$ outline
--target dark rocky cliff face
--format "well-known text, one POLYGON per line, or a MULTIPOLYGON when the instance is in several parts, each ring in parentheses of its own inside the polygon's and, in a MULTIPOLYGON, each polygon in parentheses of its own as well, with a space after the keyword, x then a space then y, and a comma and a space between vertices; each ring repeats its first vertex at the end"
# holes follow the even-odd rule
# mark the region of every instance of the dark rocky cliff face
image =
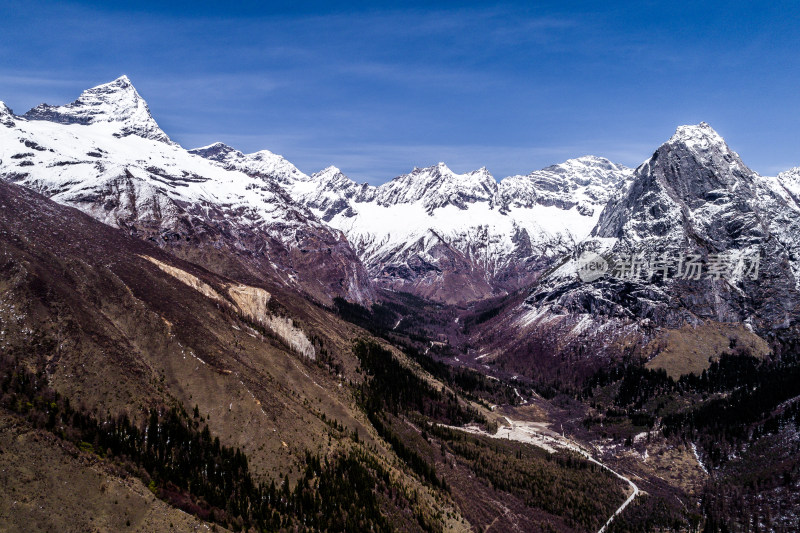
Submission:
POLYGON ((662 331, 713 323, 736 323, 767 340, 797 334, 800 311, 800 273, 797 262, 800 240, 800 210, 783 181, 759 176, 747 167, 708 124, 679 128, 675 136, 657 150, 649 160, 636 169, 633 179, 609 201, 590 237, 578 245, 570 256, 547 273, 520 305, 483 328, 478 336, 493 355, 512 350, 521 359, 527 354, 547 353, 569 359, 617 357, 632 351, 651 357, 662 331), (606 274, 596 279, 582 280, 580 269, 586 259, 599 255, 608 264, 606 274))
POLYGON ((751 171, 706 123, 698 126, 680 128, 672 139, 660 147, 648 161, 638 168, 631 183, 606 206, 590 238, 580 246, 584 250, 595 250, 607 257, 611 265, 609 275, 590 283, 557 275, 545 280, 527 302, 533 306, 545 301, 572 311, 594 309, 604 314, 651 320, 658 325, 677 326, 680 322, 710 319, 725 322, 746 322, 764 330, 792 323, 800 297, 797 272, 791 265, 796 244, 789 230, 800 222, 800 212, 781 199, 762 177, 751 171), (632 256, 643 259, 641 275, 634 277, 622 267, 632 256), (696 271, 688 270, 694 263, 696 271))

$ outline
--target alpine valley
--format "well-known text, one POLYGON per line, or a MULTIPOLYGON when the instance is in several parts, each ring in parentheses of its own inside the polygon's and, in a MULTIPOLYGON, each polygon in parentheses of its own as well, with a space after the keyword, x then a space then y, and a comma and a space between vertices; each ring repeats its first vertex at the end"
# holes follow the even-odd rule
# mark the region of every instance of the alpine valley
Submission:
POLYGON ((0 531, 512 531, 517 532, 798 531, 800 523, 800 167, 769 178, 752 171, 709 124, 682 126, 636 170, 590 155, 498 180, 485 168, 458 175, 444 164, 414 169, 379 186, 355 183, 333 165, 309 176, 272 151, 246 154, 222 143, 186 150, 162 131, 129 78, 124 77, 85 91, 72 104, 40 106, 18 116, 0 101, 0 531))

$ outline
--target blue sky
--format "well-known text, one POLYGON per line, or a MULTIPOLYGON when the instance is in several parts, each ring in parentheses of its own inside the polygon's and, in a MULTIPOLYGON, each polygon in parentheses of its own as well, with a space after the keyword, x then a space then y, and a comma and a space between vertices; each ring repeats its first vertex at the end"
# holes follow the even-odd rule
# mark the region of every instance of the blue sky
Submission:
POLYGON ((309 174, 333 163, 356 180, 379 183, 414 168, 443 161, 459 172, 485 166, 497 177, 527 172, 580 155, 595 154, 635 167, 682 124, 709 121, 753 169, 768 175, 800 164, 800 7, 797 2, 656 2, 424 3, 380 4, 379 8, 366 3, 156 2, 5 2, 0 5, 0 98, 19 114, 41 102, 60 104, 73 100, 84 89, 126 73, 149 104, 154 117, 172 138, 189 148, 220 140, 247 152, 265 148, 281 153, 309 174))

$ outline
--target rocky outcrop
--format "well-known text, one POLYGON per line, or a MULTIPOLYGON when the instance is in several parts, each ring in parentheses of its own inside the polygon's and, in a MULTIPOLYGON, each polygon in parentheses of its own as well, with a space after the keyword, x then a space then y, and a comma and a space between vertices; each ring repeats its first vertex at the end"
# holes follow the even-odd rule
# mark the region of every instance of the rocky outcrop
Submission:
POLYGON ((231 285, 227 287, 228 295, 233 301, 242 315, 254 321, 261 321, 269 314, 268 307, 271 296, 265 289, 243 285, 231 285))
POLYGON ((291 318, 286 317, 266 316, 262 322, 265 326, 282 340, 292 349, 296 352, 310 359, 315 359, 316 355, 313 345, 304 332, 295 326, 291 318))
POLYGON ((7 127, 13 127, 17 124, 15 124, 13 112, 6 106, 4 102, 0 101, 0 125, 7 127))

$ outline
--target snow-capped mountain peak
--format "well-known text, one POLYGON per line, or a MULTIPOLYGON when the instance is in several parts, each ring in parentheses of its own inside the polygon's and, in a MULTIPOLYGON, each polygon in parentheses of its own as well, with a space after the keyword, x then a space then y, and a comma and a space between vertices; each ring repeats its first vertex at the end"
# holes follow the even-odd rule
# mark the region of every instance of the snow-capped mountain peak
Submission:
POLYGON ((4 102, 0 101, 0 125, 11 127, 15 126, 13 112, 8 108, 4 102))
POLYGON ((683 125, 678 127, 675 133, 668 142, 672 144, 678 143, 682 143, 689 147, 705 151, 712 147, 727 146, 723 138, 706 122, 702 122, 696 125, 683 125))
POLYGON ((313 210, 322 220, 329 222, 336 215, 343 212, 345 217, 352 216, 356 213, 350 208, 349 201, 363 202, 372 200, 376 193, 376 188, 366 184, 358 185, 338 168, 334 166, 330 166, 312 175, 307 181, 297 181, 290 187, 293 193, 300 198, 302 203, 313 210))
MULTIPOLYGON (((800 231, 800 172, 787 171, 776 178, 764 178, 750 170, 707 123, 680 127, 619 189, 606 205, 590 237, 580 242, 568 260, 543 276, 520 311, 520 335, 538 335, 544 339, 580 323, 579 332, 627 327, 626 339, 650 335, 654 327, 674 328, 706 321, 745 322, 758 331, 788 328, 795 321, 797 304, 800 299, 800 261, 797 254, 800 231), (581 258, 590 253, 601 254, 610 266, 607 275, 585 281, 580 275, 581 258), (684 266, 693 259, 701 266, 691 276, 684 266)), ((598 334, 598 352, 609 347, 608 339, 598 334)), ((575 337, 582 351, 590 341, 587 336, 575 337)))
POLYGON ((588 185, 592 183, 603 184, 613 184, 618 182, 621 177, 630 173, 630 169, 624 166, 616 164, 605 158, 592 155, 588 155, 570 159, 562 163, 554 165, 533 173, 531 175, 548 172, 562 176, 568 181, 580 185, 588 185))
POLYGON ((501 294, 529 283, 554 256, 568 251, 575 242, 587 236, 596 222, 602 207, 618 182, 628 179, 633 171, 601 158, 588 156, 524 176, 503 179, 499 184, 485 167, 461 175, 442 163, 413 170, 379 186, 357 184, 333 166, 316 173, 306 181, 294 180, 288 187, 292 194, 324 221, 345 233, 379 285, 412 291, 423 296, 458 301, 501 294), (454 287, 452 294, 445 291, 444 286, 454 287))
MULTIPOLYGON (((0 117, 14 118, 15 126, 0 127, 0 177, 33 189, 61 203, 75 207, 103 222, 177 250, 192 247, 234 251, 242 266, 268 282, 298 287, 323 303, 338 295, 366 303, 374 296, 366 271, 342 233, 322 223, 306 207, 293 200, 277 180, 300 172, 284 158, 265 151, 247 156, 220 143, 203 148, 205 155, 216 155, 221 161, 211 161, 189 153, 160 132, 142 99, 126 77, 85 91, 76 102, 58 107, 41 105, 24 117, 14 117, 2 107, 0 117), (227 162, 250 161, 255 168, 242 171, 227 162)), ((216 269, 220 265, 211 259, 209 266, 216 269)))
POLYGON ((294 188, 297 193, 307 197, 310 193, 317 195, 331 193, 347 197, 351 197, 355 190, 359 190, 376 189, 365 184, 360 186, 347 176, 337 167, 330 166, 322 170, 313 174, 307 181, 295 183, 294 188))
POLYGON ((800 208, 800 167, 796 167, 780 173, 774 180, 769 178, 764 178, 769 183, 773 183, 784 191, 789 197, 792 202, 800 208))
MULTIPOLYGON (((745 165, 738 154, 731 149, 723 138, 705 121, 697 125, 686 125, 678 127, 674 135, 656 153, 680 153, 693 156, 696 161, 702 166, 708 166, 718 169, 725 169, 721 177, 732 178, 724 180, 726 185, 732 185, 731 179, 737 180, 746 176, 751 176, 755 173, 745 165)), ((649 162, 655 162, 654 158, 649 162)))
POLYGON ((605 158, 588 155, 532 172, 527 175, 510 176, 501 180, 499 189, 502 205, 507 209, 516 208, 530 208, 536 205, 556 206, 562 209, 570 209, 576 205, 581 213, 588 216, 601 208, 610 197, 616 186, 630 178, 633 171, 626 167, 614 163, 605 158))
POLYGON ((121 76, 114 81, 86 90, 72 103, 61 106, 42 104, 27 112, 23 117, 29 120, 44 120, 65 124, 78 124, 82 125, 107 124, 114 130, 112 134, 117 137, 125 137, 131 135, 173 144, 167 135, 160 128, 150 113, 147 103, 139 94, 127 76, 121 76))
POLYGON ((411 173, 407 175, 400 176, 395 180, 405 180, 430 183, 437 183, 446 182, 467 185, 471 182, 482 181, 487 179, 495 180, 485 167, 469 172, 463 174, 459 174, 450 169, 445 162, 440 162, 435 165, 428 167, 415 167, 411 173))
POLYGON ((441 162, 434 166, 414 169, 411 173, 399 176, 378 189, 377 202, 382 205, 409 204, 421 202, 429 213, 451 204, 463 210, 469 204, 477 202, 492 202, 497 192, 497 182, 485 168, 462 174, 455 173, 445 163, 441 162))
POLYGON ((215 143, 202 147, 189 150, 189 152, 214 161, 224 162, 228 156, 238 154, 239 156, 243 156, 243 154, 234 148, 227 145, 221 142, 215 142, 215 143))
POLYGON ((343 192, 347 189, 357 187, 356 183, 342 172, 337 166, 329 166, 311 176, 311 180, 316 188, 321 191, 324 190, 334 190, 343 192))
POLYGON ((719 240, 727 230, 725 225, 735 218, 741 226, 740 236, 758 234, 763 230, 748 201, 757 196, 756 185, 757 174, 746 166, 739 156, 711 126, 704 122, 693 126, 680 126, 672 137, 658 148, 650 158, 636 169, 633 179, 614 196, 605 208, 593 233, 597 237, 618 237, 624 235, 633 240, 647 240, 660 239, 670 236, 676 243, 685 241, 687 233, 710 242, 719 240))
POLYGON ((776 178, 780 181, 789 181, 800 182, 800 167, 796 167, 780 173, 776 178))
POLYGON ((328 176, 334 176, 342 173, 341 169, 333 165, 330 165, 322 170, 313 174, 312 177, 316 179, 324 179, 328 176))

